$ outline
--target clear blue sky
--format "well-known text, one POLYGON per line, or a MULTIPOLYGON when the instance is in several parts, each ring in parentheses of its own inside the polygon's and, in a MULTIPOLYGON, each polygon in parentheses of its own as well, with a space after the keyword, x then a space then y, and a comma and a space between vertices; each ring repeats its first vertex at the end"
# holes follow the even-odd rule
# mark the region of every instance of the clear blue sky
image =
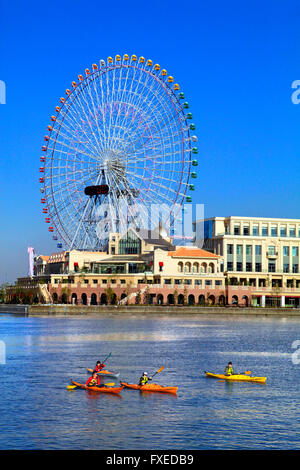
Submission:
POLYGON ((0 283, 28 273, 27 245, 34 246, 38 253, 48 253, 57 249, 49 234, 41 212, 38 173, 40 152, 49 119, 65 90, 77 76, 93 63, 119 53, 142 55, 159 63, 179 82, 191 106, 199 140, 199 160, 196 202, 205 204, 205 216, 235 215, 300 218, 299 169, 299 140, 300 106, 291 102, 291 83, 300 78, 300 2, 271 0, 246 2, 218 0, 214 2, 165 0, 108 2, 67 0, 46 2, 0 0, 0 79, 5 81, 7 89, 7 105, 0 105, 0 209, 1 213, 0 250, 0 283))

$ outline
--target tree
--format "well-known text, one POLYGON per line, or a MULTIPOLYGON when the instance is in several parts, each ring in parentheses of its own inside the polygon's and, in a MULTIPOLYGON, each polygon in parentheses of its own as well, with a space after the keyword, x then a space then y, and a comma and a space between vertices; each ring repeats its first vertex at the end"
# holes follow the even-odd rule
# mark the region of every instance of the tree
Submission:
POLYGON ((68 300, 71 294, 71 289, 65 286, 65 287, 62 288, 61 302, 64 303, 68 303, 68 300))
POLYGON ((138 290, 138 291, 135 298, 135 303, 136 305, 140 305, 141 303, 141 290, 138 290))
POLYGON ((8 285, 9 284, 5 283, 0 286, 0 303, 4 303, 7 302, 7 289, 8 285))
POLYGON ((149 305, 150 303, 150 299, 149 286, 148 284, 144 292, 143 300, 143 304, 149 305))

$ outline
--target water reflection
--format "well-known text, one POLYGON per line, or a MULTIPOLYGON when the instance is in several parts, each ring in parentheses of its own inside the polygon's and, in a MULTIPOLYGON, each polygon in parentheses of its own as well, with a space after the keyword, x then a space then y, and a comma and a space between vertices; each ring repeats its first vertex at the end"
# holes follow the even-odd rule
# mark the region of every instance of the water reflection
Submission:
POLYGON ((296 320, 228 318, 217 316, 171 316, 151 315, 122 317, 102 315, 94 318, 77 317, 9 318, 1 320, 1 339, 7 343, 7 364, 1 369, 0 394, 0 412, 1 420, 0 449, 232 449, 300 449, 300 368, 291 362, 291 343, 300 336, 300 322, 296 320), (81 382, 86 380, 86 367, 105 357, 112 351, 107 367, 121 373, 119 378, 102 378, 104 383, 113 382, 118 386, 120 379, 134 384, 143 372, 153 373, 164 364, 165 368, 157 381, 162 385, 179 387, 177 395, 136 391, 123 389, 119 396, 82 390, 66 391, 66 385, 75 377, 81 382), (236 371, 252 370, 252 375, 267 376, 267 384, 221 381, 206 378, 203 371, 221 372, 232 357, 236 371), (15 370, 21 371, 21 382, 15 387, 15 370))

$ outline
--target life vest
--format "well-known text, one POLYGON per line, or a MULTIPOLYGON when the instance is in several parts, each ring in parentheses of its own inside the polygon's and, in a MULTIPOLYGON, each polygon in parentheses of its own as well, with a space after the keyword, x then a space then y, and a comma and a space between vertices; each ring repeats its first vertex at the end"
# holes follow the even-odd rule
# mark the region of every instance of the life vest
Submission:
POLYGON ((148 379, 149 380, 147 376, 142 376, 140 379, 140 384, 144 385, 148 383, 148 379))
POLYGON ((226 366, 225 370, 225 374, 228 375, 234 375, 234 372, 232 367, 230 367, 226 366))
POLYGON ((95 386, 99 384, 99 379, 94 379, 92 378, 88 381, 87 386, 92 387, 90 386, 95 386))

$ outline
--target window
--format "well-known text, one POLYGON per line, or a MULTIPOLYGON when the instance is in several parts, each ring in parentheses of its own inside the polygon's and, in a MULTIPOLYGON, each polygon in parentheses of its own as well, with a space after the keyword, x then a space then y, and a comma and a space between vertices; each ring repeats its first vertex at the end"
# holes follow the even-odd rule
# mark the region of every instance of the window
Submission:
POLYGON ((261 245, 255 245, 255 255, 259 256, 260 255, 262 254, 262 249, 261 245))
POLYGON ((227 247, 227 254, 233 254, 233 245, 232 244, 228 244, 227 247))
POLYGON ((240 226, 234 226, 234 235, 240 235, 240 226))
POLYGON ((125 284, 126 283, 125 279, 121 279, 120 282, 121 284, 125 284))
POLYGON ((113 278, 111 281, 112 284, 115 284, 116 282, 115 278, 114 280, 113 278))
POLYGON ((141 241, 135 234, 131 232, 127 232, 127 234, 123 237, 125 238, 120 239, 119 244, 119 254, 140 254, 141 252, 141 241))
POLYGON ((88 279, 84 279, 84 283, 87 284, 88 284, 89 280, 88 282, 88 279))
POLYGON ((178 285, 182 284, 182 279, 175 279, 174 282, 174 284, 178 285))
POLYGON ((236 248, 236 254, 238 255, 242 255, 243 253, 243 245, 237 245, 236 248))
POLYGON ((233 262, 227 262, 227 271, 233 271, 233 262))
POLYGON ((98 284, 98 280, 97 279, 93 279, 93 284, 98 284))
POLYGON ((268 246, 268 255, 275 255, 275 246, 271 245, 273 246, 268 246))
POLYGON ((282 237, 286 237, 286 227, 280 227, 280 236, 282 237))
POLYGON ((284 263, 283 266, 283 271, 284 273, 288 273, 289 271, 289 264, 288 263, 284 263))
POLYGON ((251 233, 250 232, 249 226, 244 226, 243 229, 243 233, 246 237, 247 236, 251 233))
POLYGON ((255 263, 255 271, 257 272, 261 272, 262 270, 262 264, 260 263, 255 263))
POLYGON ((184 282, 185 285, 191 285, 192 284, 192 280, 188 279, 185 279, 184 282))
POLYGON ((298 257, 298 247, 294 246, 292 248, 292 256, 294 257, 298 257))
POLYGON ((292 272, 294 273, 298 273, 299 272, 299 268, 298 264, 293 264, 292 268, 292 272))
POLYGON ((268 236, 268 227, 267 225, 263 225, 262 228, 262 236, 268 236))
POLYGON ((277 236, 277 226, 272 226, 271 229, 271 236, 277 236))
POLYGON ((222 281, 220 280, 216 280, 215 283, 215 285, 219 285, 217 286, 222 285, 222 281))
POLYGON ((283 246, 283 256, 289 256, 289 246, 283 246))
POLYGON ((246 264, 246 270, 247 272, 251 272, 252 270, 252 263, 248 262, 246 264))
POLYGON ((246 245, 246 255, 252 255, 252 245, 246 245))
POLYGON ((276 266, 275 262, 269 262, 268 265, 268 272, 276 272, 276 266))
POLYGON ((253 236, 258 236, 259 234, 259 226, 257 225, 253 225, 252 232, 253 236))
POLYGON ((102 282, 102 284, 107 284, 107 280, 105 279, 103 279, 102 282))
POLYGON ((241 262, 237 262, 236 270, 239 271, 243 271, 243 263, 241 262))
POLYGON ((210 280, 205 280, 205 285, 207 286, 211 286, 212 285, 212 281, 210 280))
POLYGON ((290 237, 295 237, 296 235, 296 231, 295 227, 290 227, 289 234, 290 237))
POLYGON ((164 284, 171 284, 171 279, 165 279, 164 282, 164 284))
POLYGON ((200 285, 201 287, 202 283, 202 280, 200 280, 196 279, 195 281, 195 285, 200 285))

